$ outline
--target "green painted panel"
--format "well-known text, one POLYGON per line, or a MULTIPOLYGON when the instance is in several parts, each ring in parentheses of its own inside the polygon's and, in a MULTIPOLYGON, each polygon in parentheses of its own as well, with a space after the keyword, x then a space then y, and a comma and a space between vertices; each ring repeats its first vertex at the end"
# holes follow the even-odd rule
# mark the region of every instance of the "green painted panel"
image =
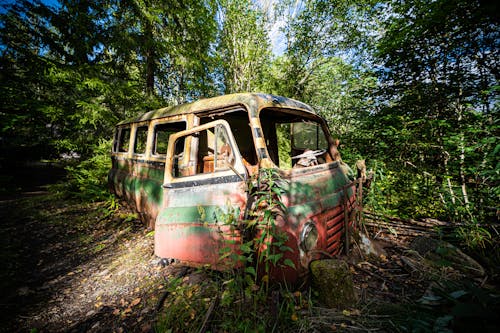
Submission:
MULTIPOLYGON (((332 209, 340 205, 343 199, 344 195, 343 187, 351 181, 347 173, 349 170, 342 168, 323 172, 301 176, 295 176, 288 182, 288 186, 286 190, 289 204, 288 212, 291 219, 288 220, 297 222, 306 217, 306 216, 315 215, 321 212, 332 209)), ((349 187, 346 191, 349 197, 353 194, 353 189, 349 187)))
POLYGON ((158 224, 168 224, 191 223, 197 222, 200 223, 214 223, 227 221, 229 216, 231 216, 235 220, 239 219, 240 211, 239 207, 234 207, 232 212, 228 213, 228 209, 224 207, 207 205, 203 206, 199 205, 200 206, 178 207, 166 207, 161 211, 157 221, 158 224))

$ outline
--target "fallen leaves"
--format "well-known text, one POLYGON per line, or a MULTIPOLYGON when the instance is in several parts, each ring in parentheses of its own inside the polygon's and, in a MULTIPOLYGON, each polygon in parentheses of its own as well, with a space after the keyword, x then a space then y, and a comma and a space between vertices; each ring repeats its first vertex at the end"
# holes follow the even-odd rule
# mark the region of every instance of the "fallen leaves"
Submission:
POLYGON ((112 313, 113 315, 117 316, 121 315, 123 317, 128 316, 133 312, 133 308, 140 304, 142 300, 140 297, 138 297, 129 302, 122 298, 119 303, 121 307, 121 309, 119 308, 115 308, 112 313))
POLYGON ((130 303, 130 307, 134 307, 135 306, 141 302, 141 298, 137 298, 135 299, 130 303))
POLYGON ((408 270, 407 266, 401 260, 404 256, 400 255, 406 250, 395 245, 390 247, 385 248, 387 255, 384 254, 377 257, 367 258, 362 258, 366 260, 355 263, 350 266, 352 272, 354 271, 353 277, 360 294, 362 300, 366 300, 375 298, 384 300, 390 302, 399 302, 404 299, 409 300, 417 294, 419 294, 422 287, 414 280, 408 270))
MULTIPOLYGON (((29 327, 44 326, 46 331, 59 331, 61 327, 83 323, 92 331, 100 331, 119 332, 118 328, 123 325, 132 331, 141 332, 141 327, 151 327, 148 314, 154 310, 156 294, 165 289, 162 267, 152 261, 153 233, 146 236, 146 232, 133 221, 113 220, 114 216, 103 217, 98 205, 88 205, 46 196, 33 199, 33 204, 22 201, 12 203, 13 210, 3 210, 4 230, 9 230, 5 235, 16 234, 16 240, 12 243, 15 262, 11 266, 20 268, 12 272, 10 281, 6 286, 12 286, 12 297, 22 297, 26 304, 33 312, 14 324, 29 327), (26 244, 37 244, 36 258, 33 248, 26 244), (21 217, 24 223, 19 223, 21 217), (36 293, 37 297, 31 297, 36 293)), ((21 328, 11 326, 14 322, 14 317, 11 323, 6 323, 6 331, 14 331, 21 328)), ((76 327, 66 327, 68 331, 80 329, 76 327)))
POLYGON ((351 309, 353 310, 344 309, 342 312, 343 315, 348 317, 353 316, 357 316, 361 315, 361 311, 358 309, 351 309))

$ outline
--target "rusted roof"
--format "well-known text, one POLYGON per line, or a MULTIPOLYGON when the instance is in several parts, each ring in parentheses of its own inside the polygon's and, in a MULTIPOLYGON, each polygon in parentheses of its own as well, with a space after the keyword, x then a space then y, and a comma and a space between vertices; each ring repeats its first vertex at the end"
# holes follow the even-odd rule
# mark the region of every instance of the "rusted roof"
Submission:
POLYGON ((180 105, 167 107, 150 111, 139 116, 122 121, 118 124, 125 124, 135 122, 145 121, 163 117, 193 113, 205 112, 213 109, 235 105, 246 105, 251 110, 257 110, 266 107, 281 107, 297 109, 313 114, 315 114, 311 107, 301 102, 288 98, 269 94, 257 93, 239 93, 235 94, 225 95, 211 98, 203 99, 193 102, 180 105))

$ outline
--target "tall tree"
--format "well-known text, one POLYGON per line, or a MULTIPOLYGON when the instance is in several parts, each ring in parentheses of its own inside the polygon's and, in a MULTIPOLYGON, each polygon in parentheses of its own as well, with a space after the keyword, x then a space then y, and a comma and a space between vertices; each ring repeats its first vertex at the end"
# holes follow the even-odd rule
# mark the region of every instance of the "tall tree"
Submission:
POLYGON ((226 0, 221 1, 220 14, 222 25, 220 33, 218 46, 219 62, 222 68, 222 76, 225 93, 229 93, 259 90, 262 85, 263 76, 269 65, 270 57, 270 45, 267 32, 265 29, 265 16, 259 7, 258 8, 252 0, 226 0))
POLYGON ((51 6, 41 2, 21 1, 6 7, 6 11, 1 16, 0 35, 2 76, 0 80, 0 88, 2 92, 2 139, 7 144, 38 145, 49 148, 52 153, 71 151, 89 154, 93 145, 100 137, 110 137, 113 124, 118 120, 166 103, 178 103, 200 96, 213 94, 215 90, 210 74, 211 60, 210 49, 215 37, 215 2, 183 1, 164 3, 154 1, 76 0, 64 0, 51 6))
POLYGON ((356 2, 341 0, 310 0, 301 2, 293 1, 281 1, 277 9, 280 20, 284 21, 283 31, 286 41, 285 57, 283 64, 286 69, 284 76, 288 79, 287 88, 283 90, 283 94, 304 100, 305 87, 313 74, 333 57, 350 57, 352 62, 359 66, 372 39, 371 30, 367 26, 372 23, 370 13, 374 10, 370 1, 360 1, 356 2))
POLYGON ((75 1, 64 1, 57 8, 34 2, 22 1, 13 5, 2 16, 3 25, 0 32, 1 43, 4 47, 1 59, 2 63, 2 70, 5 74, 0 83, 1 90, 6 92, 3 97, 6 127, 1 128, 4 139, 10 142, 19 141, 26 146, 39 145, 50 149, 54 152, 61 150, 86 149, 90 133, 106 131, 104 123, 113 117, 111 110, 105 105, 107 88, 103 80, 107 73, 99 69, 95 58, 102 36, 96 23, 104 17, 99 2, 75 1))
POLYGON ((359 63, 362 59, 367 57, 367 46, 372 44, 372 32, 367 27, 370 17, 376 12, 371 6, 369 1, 354 3, 350 1, 321 1, 311 0, 302 2, 292 1, 281 1, 277 7, 278 20, 284 24, 282 29, 286 46, 284 54, 273 61, 272 66, 267 75, 265 89, 271 92, 295 98, 311 104, 328 122, 333 134, 341 139, 351 149, 343 151, 343 156, 349 160, 359 157, 361 151, 356 146, 360 121, 368 115, 373 102, 369 93, 378 85, 373 71, 359 63))
POLYGON ((213 63, 211 52, 211 46, 215 40, 216 28, 215 16, 216 8, 215 1, 210 0, 204 1, 172 1, 166 2, 147 0, 130 0, 128 1, 116 1, 115 8, 116 21, 113 22, 112 32, 118 37, 112 45, 125 59, 132 59, 138 63, 144 76, 144 83, 147 94, 161 97, 170 103, 180 103, 200 96, 213 94, 215 89, 210 78, 210 73, 213 63), (125 49, 118 44, 125 42, 125 49))
POLYGON ((499 134, 494 131, 499 127, 493 120, 498 112, 498 91, 499 39, 498 9, 483 1, 443 0, 432 1, 422 0, 409 2, 391 1, 392 15, 388 15, 385 24, 386 32, 379 42, 377 55, 379 62, 383 64, 380 74, 383 84, 380 97, 387 102, 376 114, 378 120, 372 124, 376 128, 388 127, 381 137, 388 149, 384 153, 405 168, 424 171, 435 176, 438 185, 443 181, 446 189, 441 198, 442 202, 453 210, 465 212, 451 217, 470 219, 472 210, 470 206, 471 200, 478 204, 486 199, 491 204, 498 200, 498 189, 495 195, 488 188, 498 180, 484 178, 480 175, 493 166, 488 152, 496 150, 490 138, 499 134), (469 192, 470 187, 474 189, 474 194, 469 192), (397 151, 390 147, 398 147, 397 151))

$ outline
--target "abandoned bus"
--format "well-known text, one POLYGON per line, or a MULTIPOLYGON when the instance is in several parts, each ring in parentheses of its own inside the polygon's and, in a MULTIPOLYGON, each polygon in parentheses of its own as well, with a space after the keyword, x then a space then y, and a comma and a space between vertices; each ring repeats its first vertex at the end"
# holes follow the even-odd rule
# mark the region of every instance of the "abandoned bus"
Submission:
POLYGON ((208 265, 217 269, 227 266, 227 262, 221 262, 221 249, 229 247, 237 253, 239 244, 257 235, 244 232, 246 225, 263 216, 257 212, 270 208, 255 198, 258 188, 264 186, 263 174, 271 170, 280 178, 272 185, 278 188, 281 211, 275 215, 275 227, 284 235, 286 249, 280 261, 287 260, 288 265, 276 265, 272 277, 292 282, 306 274, 311 261, 333 256, 339 253, 344 245, 345 235, 355 219, 357 183, 352 171, 340 158, 337 148, 338 143, 331 137, 325 121, 307 105, 292 99, 264 94, 242 93, 206 99, 182 105, 158 109, 119 123, 116 127, 112 152, 112 168, 109 174, 110 188, 115 194, 131 204, 145 222, 155 230, 155 254, 162 258, 177 259, 189 265, 208 265), (228 225, 228 214, 232 222, 228 225))

